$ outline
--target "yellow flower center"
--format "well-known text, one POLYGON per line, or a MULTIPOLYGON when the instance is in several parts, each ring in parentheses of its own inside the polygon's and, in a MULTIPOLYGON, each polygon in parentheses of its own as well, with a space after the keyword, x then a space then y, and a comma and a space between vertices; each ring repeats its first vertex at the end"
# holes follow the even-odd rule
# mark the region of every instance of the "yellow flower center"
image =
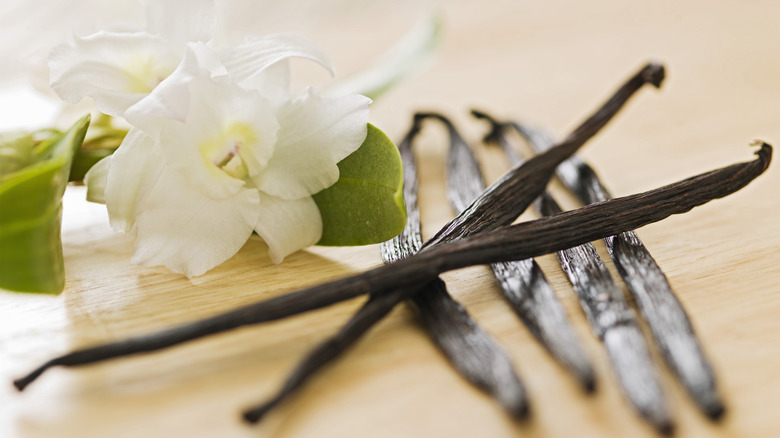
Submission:
POLYGON ((145 54, 134 54, 125 67, 126 72, 129 73, 129 82, 127 91, 133 93, 150 93, 155 87, 172 73, 176 65, 169 65, 156 57, 145 54))
POLYGON ((212 169, 216 172, 222 172, 234 178, 244 180, 248 177, 249 173, 246 163, 247 154, 249 154, 248 146, 257 143, 258 138, 254 131, 248 125, 241 123, 233 123, 221 132, 219 136, 201 144, 199 150, 208 167, 212 169))

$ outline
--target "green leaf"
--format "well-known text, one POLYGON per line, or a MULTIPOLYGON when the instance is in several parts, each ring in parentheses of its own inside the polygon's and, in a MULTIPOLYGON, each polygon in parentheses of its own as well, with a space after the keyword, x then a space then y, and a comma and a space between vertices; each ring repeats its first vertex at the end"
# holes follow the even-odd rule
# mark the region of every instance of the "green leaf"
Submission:
POLYGON ((100 114, 95 120, 90 123, 90 128, 80 150, 74 157, 69 180, 72 182, 79 182, 83 181, 86 174, 96 163, 113 154, 118 148, 123 141, 129 129, 114 126, 114 118, 105 114, 100 114))
POLYGON ((0 178, 11 173, 15 172, 32 163, 33 159, 33 150, 36 144, 34 134, 25 132, 23 133, 14 132, 10 133, 0 133, 0 178))
POLYGON ((25 165, 11 172, 0 175, 0 288, 28 292, 58 293, 64 288, 64 267, 60 236, 62 200, 74 156, 81 146, 91 118, 87 115, 66 132, 34 145, 27 152, 25 165))
POLYGON ((389 138, 377 128, 369 123, 367 137, 359 149, 338 163, 340 178, 334 185, 314 195, 314 199, 320 210, 323 222, 323 235, 317 245, 332 246, 349 246, 373 244, 385 241, 399 234, 404 228, 406 221, 406 211, 403 199, 403 181, 402 164, 398 150, 389 138))
POLYGON ((83 181, 86 174, 96 163, 106 157, 111 155, 116 151, 118 147, 105 147, 107 148, 91 149, 81 148, 74 158, 70 172, 69 181, 79 182, 83 181))

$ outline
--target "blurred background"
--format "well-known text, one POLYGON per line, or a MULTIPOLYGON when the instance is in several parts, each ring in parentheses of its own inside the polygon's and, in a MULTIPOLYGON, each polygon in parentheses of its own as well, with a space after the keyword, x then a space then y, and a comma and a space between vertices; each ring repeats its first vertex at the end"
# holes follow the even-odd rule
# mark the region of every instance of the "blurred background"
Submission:
MULTIPOLYGON (((751 157, 750 141, 759 138, 775 144, 780 138, 780 1, 573 1, 497 0, 409 1, 297 1, 221 1, 218 5, 225 28, 219 39, 234 40, 246 34, 299 33, 319 45, 337 68, 335 79, 309 61, 292 64, 296 82, 324 88, 371 65, 411 29, 437 15, 443 22, 442 43, 432 62, 373 102, 370 121, 398 141, 408 127, 414 110, 438 110, 453 118, 474 145, 487 128, 467 113, 474 106, 503 117, 525 120, 564 135, 594 110, 621 82, 650 59, 665 63, 668 77, 661 90, 643 90, 582 152, 616 195, 631 194, 751 157)), ((554 364, 497 296, 485 269, 475 268, 447 275, 453 294, 511 353, 534 401, 532 421, 514 424, 488 399, 459 379, 421 333, 410 312, 400 309, 261 428, 249 430, 236 420, 238 407, 272 391, 306 350, 338 327, 356 303, 307 318, 300 326, 291 322, 214 340, 152 358, 68 374, 59 371, 22 397, 0 388, 0 423, 19 436, 109 436, 458 437, 657 436, 628 408, 610 377, 603 351, 593 338, 554 256, 539 260, 596 361, 602 383, 597 396, 585 397, 554 364)), ((779 198, 780 174, 772 170, 732 197, 642 229, 640 235, 669 277, 695 325, 718 372, 729 413, 721 424, 706 422, 667 373, 665 377, 672 405, 677 410, 680 437, 775 437, 780 429, 775 407, 780 403, 780 318, 779 198)), ((312 249, 292 260, 295 274, 285 274, 271 266, 245 267, 258 261, 246 249, 232 262, 193 285, 179 277, 129 266, 130 244, 101 227, 88 231, 78 208, 83 201, 65 199, 74 232, 64 234, 70 286, 60 298, 23 297, 0 294, 0 321, 16 321, 0 331, 0 351, 9 351, 9 365, 0 365, 6 381, 55 352, 183 321, 252 300, 275 289, 262 282, 263 275, 313 282, 380 264, 377 249, 312 249), (190 299, 187 313, 176 300, 164 301, 172 289, 190 299), (338 259, 340 270, 323 273, 311 264, 324 265, 338 259), (90 265, 101 252, 106 266, 90 265), (118 294, 111 284, 130 285, 118 294)), ((48 51, 70 34, 87 35, 99 29, 139 29, 144 21, 136 1, 3 1, 0 10, 0 130, 41 127, 58 119, 62 107, 47 89, 45 61, 48 51)), ((443 194, 443 155, 447 146, 443 129, 425 129, 418 145, 422 168, 421 216, 428 236, 452 216, 443 194)), ((490 182, 506 169, 506 164, 478 146, 490 182)))

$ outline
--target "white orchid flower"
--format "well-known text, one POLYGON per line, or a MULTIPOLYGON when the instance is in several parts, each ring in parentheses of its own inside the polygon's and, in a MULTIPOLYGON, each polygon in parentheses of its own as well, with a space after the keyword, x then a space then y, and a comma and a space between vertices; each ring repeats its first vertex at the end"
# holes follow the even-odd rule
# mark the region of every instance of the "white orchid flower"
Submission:
POLYGON ((92 196, 104 195, 112 226, 122 231, 137 230, 133 262, 145 265, 163 265, 174 271, 190 276, 200 275, 234 255, 255 231, 266 241, 272 261, 279 263, 286 255, 317 242, 323 230, 319 211, 311 196, 335 183, 340 175, 336 164, 358 148, 366 137, 369 99, 359 95, 325 99, 313 90, 293 99, 279 100, 280 93, 265 95, 258 90, 249 90, 237 84, 251 82, 255 85, 283 82, 284 69, 272 68, 297 52, 263 57, 263 61, 253 61, 262 75, 234 75, 215 61, 218 54, 202 44, 190 44, 182 64, 146 98, 128 110, 128 119, 137 126, 131 130, 117 152, 94 167, 87 180, 92 196))
MULTIPOLYGON (((72 36, 68 41, 54 48, 49 59, 50 85, 64 101, 76 104, 85 97, 92 97, 99 112, 122 118, 126 110, 143 99, 173 72, 183 59, 187 42, 210 42, 215 34, 216 13, 213 0, 146 0, 144 4, 146 15, 146 29, 139 32, 112 32, 102 31, 83 37, 72 36)), ((249 37, 244 44, 222 48, 219 53, 220 60, 244 86, 249 88, 286 89, 275 82, 268 84, 269 76, 261 74, 268 66, 276 64, 276 70, 286 74, 285 59, 293 56, 307 58, 318 62, 332 73, 333 69, 326 57, 316 46, 304 39, 293 35, 273 35, 261 38, 249 37)), ((288 74, 275 75, 287 80, 288 74)))
POLYGON ((337 163, 358 149, 367 135, 369 98, 359 95, 326 99, 313 89, 295 98, 289 94, 289 58, 296 57, 312 60, 334 73, 325 55, 311 43, 294 35, 251 36, 238 45, 213 47, 214 4, 209 0, 169 0, 147 3, 147 24, 145 32, 125 33, 100 32, 83 38, 74 37, 53 52, 50 63, 52 86, 63 99, 72 103, 89 96, 103 113, 124 118, 132 127, 116 154, 96 164, 86 177, 91 200, 105 201, 113 229, 137 232, 132 262, 149 266, 162 265, 191 277, 199 275, 232 257, 255 231, 268 244, 270 260, 278 264, 287 255, 317 242, 322 234, 322 218, 312 195, 336 183, 340 176, 337 163))
POLYGON ((92 97, 98 110, 112 116, 121 116, 126 109, 143 98, 171 73, 182 60, 187 41, 208 41, 214 31, 214 6, 212 0, 161 0, 143 2, 146 13, 146 30, 137 32, 113 32, 101 31, 85 37, 72 36, 67 42, 55 47, 49 59, 50 83, 55 92, 64 100, 70 103, 76 103, 86 96, 92 97))

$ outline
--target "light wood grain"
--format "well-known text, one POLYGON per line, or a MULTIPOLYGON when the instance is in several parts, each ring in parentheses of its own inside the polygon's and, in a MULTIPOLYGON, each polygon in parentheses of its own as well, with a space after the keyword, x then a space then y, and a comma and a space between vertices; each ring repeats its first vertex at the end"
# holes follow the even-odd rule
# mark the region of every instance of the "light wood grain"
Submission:
MULTIPOLYGON (((362 301, 357 300, 293 319, 216 336, 159 353, 82 368, 52 370, 22 394, 14 393, 9 382, 49 357, 80 347, 167 327, 381 264, 378 248, 312 248, 289 257, 281 266, 269 263, 263 242, 253 238, 233 260, 192 281, 162 269, 131 266, 132 236, 111 233, 102 207, 85 203, 82 188, 68 188, 63 237, 67 274, 67 289, 59 297, 0 293, 0 435, 24 437, 166 437, 171 436, 268 437, 460 437, 655 436, 623 400, 607 367, 606 356, 592 336, 572 292, 553 256, 539 259, 596 363, 600 384, 596 395, 588 397, 540 348, 501 299, 485 267, 474 267, 446 275, 450 291, 509 351, 534 403, 532 420, 514 424, 495 403, 460 379, 431 345, 406 307, 398 308, 352 350, 255 429, 239 422, 239 410, 272 394, 288 370, 312 346, 336 329, 362 301)), ((473 104, 503 117, 520 117, 563 133, 577 124, 629 74, 650 58, 668 66, 668 80, 661 91, 643 90, 607 128, 586 146, 584 154, 617 196, 644 190, 752 156, 747 144, 756 137, 772 143, 780 141, 780 3, 769 1, 739 2, 459 1, 442 4, 447 36, 439 58, 428 71, 406 82, 373 104, 371 121, 399 140, 416 109, 437 109, 453 117, 474 142, 486 127, 468 118, 467 111, 473 104)), ((679 437, 774 437, 780 430, 780 380, 775 376, 780 368, 780 230, 778 226, 780 174, 775 165, 754 183, 732 196, 640 230, 639 234, 666 273, 691 317, 718 374, 729 412, 719 425, 706 421, 667 372, 663 378, 678 421, 679 437)), ((400 14, 377 15, 368 7, 346 14, 349 1, 330 11, 303 32, 322 45, 342 73, 354 71, 412 22, 400 14)), ((451 217, 443 190, 444 131, 426 127, 420 140, 422 218, 427 236, 451 217)), ((496 155, 480 148, 488 178, 496 178, 507 165, 496 155)))

